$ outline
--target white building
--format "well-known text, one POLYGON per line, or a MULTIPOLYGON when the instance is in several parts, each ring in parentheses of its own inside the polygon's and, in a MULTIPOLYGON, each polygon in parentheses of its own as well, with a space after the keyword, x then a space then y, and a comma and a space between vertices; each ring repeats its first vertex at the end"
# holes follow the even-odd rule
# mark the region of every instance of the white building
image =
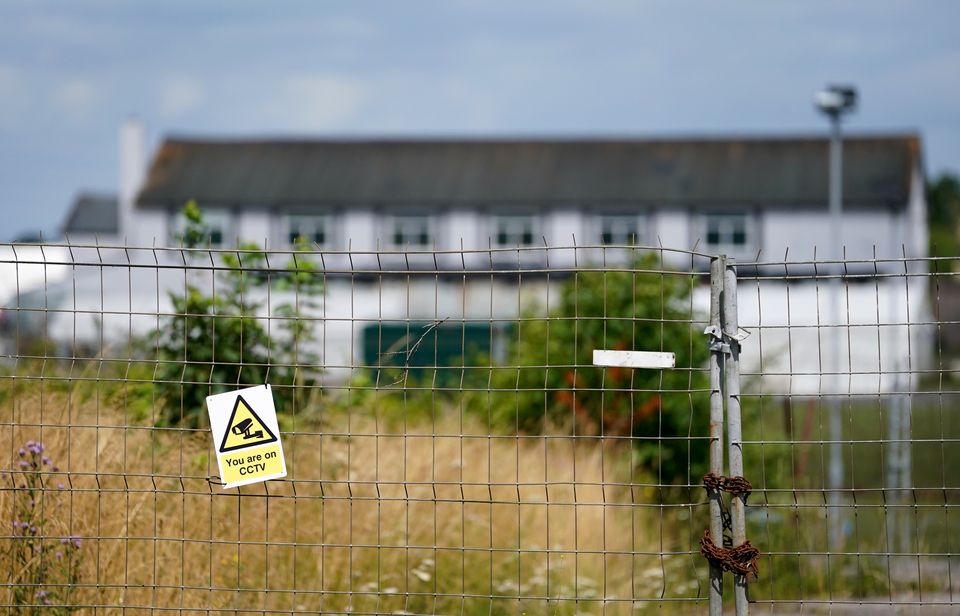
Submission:
MULTIPOLYGON (((789 274, 840 271, 834 265, 812 262, 829 257, 828 144, 825 138, 797 137, 670 139, 203 140, 171 138, 162 143, 143 173, 143 129, 131 122, 121 134, 121 175, 115 234, 86 234, 83 240, 143 247, 175 245, 183 223, 180 212, 187 200, 196 200, 203 209, 213 247, 230 247, 240 239, 286 251, 303 235, 322 251, 327 269, 390 269, 391 265, 477 270, 535 266, 549 261, 552 268, 573 265, 573 250, 535 248, 640 244, 731 256, 742 262, 802 261, 789 274)), ((744 350, 749 369, 757 370, 762 347, 769 386, 780 392, 870 391, 897 386, 880 380, 880 371, 892 369, 881 358, 902 355, 909 343, 919 365, 927 338, 926 329, 888 326, 929 321, 924 279, 914 280, 907 299, 903 278, 875 278, 875 284, 845 285, 842 312, 856 327, 844 328, 841 354, 852 375, 840 384, 824 385, 823 329, 830 311, 830 285, 793 285, 788 297, 784 283, 744 281, 740 323, 759 334, 744 350), (876 331, 887 323, 881 349, 876 331)), ((871 275, 904 271, 904 260, 926 256, 927 222, 919 136, 909 135, 853 136, 845 140, 843 236, 846 274, 871 275)), ((324 344, 329 374, 362 361, 363 324, 382 318, 427 321, 468 316, 511 318, 522 302, 511 282, 478 277, 465 290, 454 283, 426 281, 412 291, 406 281, 388 276, 370 284, 331 279, 326 290, 324 344)), ((114 312, 164 310, 166 291, 184 283, 176 272, 162 271, 152 280, 126 280, 118 273, 114 312)), ((705 268, 707 260, 692 261, 689 255, 665 252, 664 261, 675 268, 705 268)), ((84 227, 79 200, 65 230, 108 228, 104 220, 84 227)), ((742 267, 743 274, 785 273, 783 265, 742 267)), ((530 298, 545 296, 545 281, 524 281, 530 298)), ((129 337, 130 319, 118 318, 118 339, 129 337)), ((601 258, 600 248, 577 252, 577 259, 601 258)), ((138 259, 137 252, 114 252, 114 259, 138 259)), ((706 291, 695 293, 697 304, 706 306, 706 291)), ((111 259, 109 251, 99 251, 95 259, 111 259)), ((109 329, 108 318, 97 325, 109 329)))
MULTIPOLYGON (((324 250, 446 250, 601 244, 638 244, 724 253, 741 260, 781 260, 789 248, 792 258, 812 258, 814 246, 824 244, 830 225, 827 209, 827 141, 822 138, 767 138, 647 140, 471 140, 231 141, 168 139, 158 148, 137 199, 125 208, 121 197, 121 236, 138 245, 166 244, 176 236, 179 211, 188 199, 198 200, 213 231, 211 243, 228 247, 238 238, 286 249, 301 234, 324 250)), ((913 135, 852 137, 845 141, 843 241, 848 259, 926 255, 926 212, 919 138, 913 135)))

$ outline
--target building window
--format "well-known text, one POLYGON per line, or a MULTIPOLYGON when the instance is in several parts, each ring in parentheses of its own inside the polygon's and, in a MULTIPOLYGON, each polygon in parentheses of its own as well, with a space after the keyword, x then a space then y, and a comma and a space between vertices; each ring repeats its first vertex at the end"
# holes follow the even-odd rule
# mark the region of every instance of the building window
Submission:
MULTIPOLYGON (((230 231, 231 216, 229 210, 219 209, 202 209, 202 216, 205 233, 201 243, 204 247, 208 245, 213 248, 223 247, 230 231)), ((178 243, 183 241, 185 232, 187 228, 187 221, 185 215, 181 212, 176 214, 173 227, 173 240, 178 243)))
POLYGON ((390 234, 389 239, 394 247, 408 247, 427 248, 431 246, 432 240, 430 217, 423 215, 402 215, 393 217, 389 230, 390 234))
POLYGON ((600 240, 603 245, 637 245, 642 243, 641 232, 638 215, 601 215, 599 222, 600 240))
POLYGON ((531 246, 535 244, 539 235, 537 217, 530 215, 501 215, 496 218, 494 228, 495 235, 493 239, 498 247, 504 247, 531 246))
POLYGON ((300 241, 305 241, 322 247, 326 245, 330 238, 328 217, 324 216, 296 215, 292 215, 288 217, 287 236, 288 243, 292 247, 296 246, 300 241))
POLYGON ((721 253, 741 253, 750 246, 751 239, 750 234, 750 223, 748 214, 709 214, 706 218, 706 240, 707 246, 711 251, 721 253))

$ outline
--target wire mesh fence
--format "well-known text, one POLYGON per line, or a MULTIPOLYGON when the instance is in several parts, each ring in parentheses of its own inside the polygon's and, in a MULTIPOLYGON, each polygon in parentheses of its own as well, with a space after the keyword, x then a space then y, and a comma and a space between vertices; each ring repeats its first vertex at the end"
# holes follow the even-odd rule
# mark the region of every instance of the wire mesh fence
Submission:
POLYGON ((749 507, 752 540, 764 548, 765 575, 751 585, 752 597, 772 612, 815 608, 854 611, 889 609, 891 613, 952 613, 957 609, 956 548, 958 482, 949 470, 957 466, 957 351, 948 341, 957 328, 957 304, 947 298, 957 286, 956 260, 904 258, 750 263, 739 275, 741 323, 752 335, 745 345, 752 366, 744 372, 744 405, 754 407, 752 419, 745 424, 744 457, 755 488, 749 507))
MULTIPOLYGON (((724 366, 727 420, 734 403, 742 416, 742 474, 752 485, 751 494, 712 499, 728 513, 744 500, 742 533, 760 551, 759 574, 747 586, 752 611, 776 614, 871 604, 945 611, 956 609, 952 534, 957 528, 955 468, 960 424, 952 412, 958 391, 948 342, 958 322, 942 299, 956 282, 950 260, 788 261, 731 264, 739 324, 711 336, 711 254, 651 248, 571 245, 459 251, 351 251, 0 245, 0 437, 7 471, 0 493, 3 520, 0 604, 10 612, 359 613, 626 613, 649 610, 701 613, 710 601, 711 573, 700 547, 712 501, 702 479, 711 468, 711 356, 724 366), (282 480, 223 490, 203 401, 211 394, 264 383, 274 392, 289 475, 282 480), (673 368, 598 367, 591 360, 595 350, 672 352, 673 368), (731 403, 731 343, 736 349, 740 392, 731 403)), ((733 578, 726 575, 724 593, 733 606, 733 578)))

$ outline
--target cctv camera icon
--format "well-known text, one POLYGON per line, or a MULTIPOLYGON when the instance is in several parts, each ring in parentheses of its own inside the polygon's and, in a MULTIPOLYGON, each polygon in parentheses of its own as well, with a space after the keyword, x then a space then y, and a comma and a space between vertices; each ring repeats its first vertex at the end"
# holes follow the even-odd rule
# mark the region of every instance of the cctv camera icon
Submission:
POLYGON ((263 431, 259 430, 255 432, 251 432, 251 428, 253 424, 253 419, 248 418, 235 425, 232 429, 233 434, 238 436, 242 435, 244 440, 246 440, 263 437, 263 431))

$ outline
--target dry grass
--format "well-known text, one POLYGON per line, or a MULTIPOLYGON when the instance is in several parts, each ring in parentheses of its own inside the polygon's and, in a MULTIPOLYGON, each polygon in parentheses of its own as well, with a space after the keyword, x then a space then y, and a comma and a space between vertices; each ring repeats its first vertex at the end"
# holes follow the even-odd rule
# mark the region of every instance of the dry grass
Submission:
MULTIPOLYGON (((282 435, 290 474, 287 479, 225 492, 207 479, 217 474, 209 433, 156 429, 126 416, 122 402, 102 400, 94 391, 87 401, 66 393, 20 394, 3 406, 1 442, 15 462, 17 446, 28 439, 41 440, 62 471, 45 477, 46 534, 56 538, 67 533, 84 537, 81 582, 74 600, 103 614, 147 612, 149 607, 181 609, 186 613, 232 612, 417 613, 630 613, 638 608, 683 605, 659 600, 704 596, 704 568, 698 556, 658 554, 689 549, 691 536, 674 513, 629 503, 657 503, 653 490, 615 485, 631 481, 629 447, 593 439, 491 438, 488 430, 449 408, 443 420, 387 425, 358 410, 312 422, 301 418, 282 435)), ((0 516, 9 520, 16 493, 7 481, 0 495, 0 516)), ((0 600, 9 605, 13 580, 4 580, 0 600)), ((17 541, 4 533, 4 544, 17 541)))

